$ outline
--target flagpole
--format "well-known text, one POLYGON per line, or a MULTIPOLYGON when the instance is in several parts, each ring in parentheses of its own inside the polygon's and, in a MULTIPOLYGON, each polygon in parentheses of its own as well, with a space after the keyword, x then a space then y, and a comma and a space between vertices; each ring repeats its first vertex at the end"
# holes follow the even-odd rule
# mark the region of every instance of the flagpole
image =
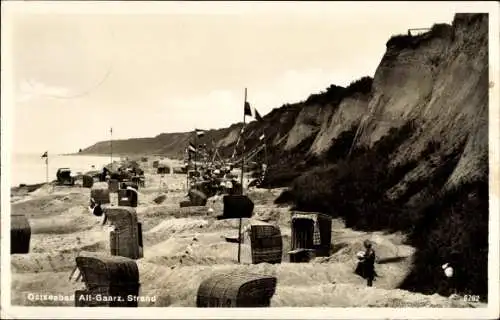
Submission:
MULTIPOLYGON (((238 245, 238 263, 240 263, 241 259, 241 250, 242 234, 241 236, 242 228, 242 219, 240 216, 239 220, 239 224, 238 245)), ((241 186, 241 192, 242 196, 244 193, 244 189, 243 182, 244 174, 245 158, 244 141, 243 143, 243 155, 241 169, 241 176, 240 180, 241 186)), ((244 98, 243 119, 243 128, 245 125, 245 109, 247 98, 247 88, 245 88, 244 94, 244 98)))
POLYGON ((196 173, 197 169, 197 150, 198 152, 197 143, 197 133, 195 128, 195 135, 194 139, 195 143, 194 142, 195 148, 195 152, 194 150, 195 155, 194 166, 194 170, 196 173))
POLYGON ((268 166, 268 162, 267 147, 267 143, 264 143, 264 147, 265 159, 266 166, 268 166))
POLYGON ((47 156, 45 160, 46 160, 46 182, 48 185, 49 181, 49 177, 48 170, 49 172, 48 167, 48 153, 47 151, 47 156))
POLYGON ((211 161, 211 165, 214 166, 215 164, 215 160, 217 152, 217 148, 216 150, 215 145, 213 138, 211 140, 212 148, 213 156, 211 161))
POLYGON ((185 157, 187 152, 187 156, 186 163, 187 161, 186 170, 186 191, 189 191, 189 170, 190 158, 189 147, 188 147, 185 152, 185 157))
POLYGON ((113 150, 112 146, 113 148, 112 132, 112 126, 110 129, 110 154, 111 168, 113 168, 113 150))
POLYGON ((264 141, 264 145, 265 161, 266 167, 264 172, 263 173, 262 180, 264 180, 267 173, 268 167, 269 166, 268 161, 267 147, 267 143, 265 142, 264 141))

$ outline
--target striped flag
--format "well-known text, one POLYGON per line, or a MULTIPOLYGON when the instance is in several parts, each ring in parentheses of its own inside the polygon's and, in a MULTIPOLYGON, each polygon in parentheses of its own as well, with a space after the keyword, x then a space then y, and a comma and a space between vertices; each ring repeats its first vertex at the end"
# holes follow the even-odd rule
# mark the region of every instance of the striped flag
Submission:
POLYGON ((196 149, 194 145, 190 142, 188 148, 188 150, 192 152, 196 152, 196 149))

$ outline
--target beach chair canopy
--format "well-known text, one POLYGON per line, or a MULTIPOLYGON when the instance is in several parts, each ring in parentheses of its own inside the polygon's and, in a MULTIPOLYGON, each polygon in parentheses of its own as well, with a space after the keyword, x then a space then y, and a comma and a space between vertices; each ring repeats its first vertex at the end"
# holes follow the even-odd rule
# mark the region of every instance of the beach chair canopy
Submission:
POLYGON ((197 307, 269 307, 272 297, 276 291, 277 278, 272 276, 240 272, 227 273, 215 274, 203 281, 198 288, 197 297, 197 307))
POLYGON ((113 256, 96 253, 92 255, 83 255, 75 257, 77 266, 80 270, 84 280, 89 287, 99 285, 99 286, 114 285, 124 285, 128 283, 139 283, 139 271, 136 262, 129 258, 118 256, 113 256))

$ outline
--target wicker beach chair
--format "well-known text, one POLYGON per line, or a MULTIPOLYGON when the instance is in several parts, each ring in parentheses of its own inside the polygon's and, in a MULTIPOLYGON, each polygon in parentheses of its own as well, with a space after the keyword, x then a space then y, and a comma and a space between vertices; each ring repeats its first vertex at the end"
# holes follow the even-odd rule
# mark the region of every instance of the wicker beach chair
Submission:
POLYGON ((247 273, 237 272, 235 273, 215 274, 202 282, 198 288, 196 306, 201 307, 269 307, 271 303, 271 299, 275 292, 277 281, 276 277, 247 273))
POLYGON ((104 204, 108 204, 111 202, 110 199, 110 192, 108 188, 108 184, 104 182, 100 182, 93 184, 93 185, 91 189, 91 196, 89 197, 93 198, 96 203, 104 204))
POLYGON ((105 213, 108 217, 108 221, 115 227, 113 231, 110 232, 110 243, 111 255, 127 257, 133 259, 137 259, 142 257, 143 249, 141 246, 142 242, 142 235, 139 234, 140 228, 138 224, 136 212, 134 208, 130 207, 119 206, 117 207, 109 207, 105 209, 105 213))
POLYGON ((138 194, 136 190, 126 189, 119 189, 118 192, 118 206, 122 206, 137 207, 138 201, 138 194))
POLYGON ((94 178, 92 176, 88 175, 83 175, 82 178, 82 186, 85 188, 92 188, 92 187, 94 183, 94 178))
POLYGON ((265 263, 269 263, 273 264, 282 262, 283 248, 283 243, 280 228, 277 226, 263 222, 252 222, 250 229, 252 264, 265 263))
POLYGON ((160 161, 157 160, 153 161, 153 165, 152 163, 153 167, 154 168, 158 168, 159 164, 159 162, 160 161))
POLYGON ((244 218, 251 218, 253 213, 254 207, 254 203, 247 196, 243 195, 227 195, 223 197, 223 203, 224 207, 222 216, 218 216, 217 219, 221 220, 225 219, 244 218))
POLYGON ((171 171, 170 167, 166 166, 165 166, 159 165, 161 166, 158 166, 157 170, 157 174, 170 174, 171 172, 171 171))
POLYGON ((332 219, 330 216, 319 213, 297 212, 292 212, 291 227, 292 231, 291 240, 290 262, 304 262, 308 257, 311 258, 315 256, 320 257, 330 256, 332 227, 332 219))
POLYGON ((132 176, 131 182, 135 184, 139 187, 145 187, 145 181, 144 177, 140 176, 134 176, 133 178, 132 176))
POLYGON ((209 197, 215 196, 219 188, 217 181, 206 180, 195 183, 191 188, 196 189, 202 192, 209 197))
POLYGON ((69 168, 59 168, 56 173, 57 183, 59 185, 65 185, 72 186, 75 184, 75 180, 73 176, 72 178, 71 171, 69 168))
POLYGON ((113 179, 113 178, 108 181, 108 186, 109 192, 114 193, 116 193, 119 189, 119 183, 118 179, 113 179))
POLYGON ((123 257, 102 255, 101 254, 81 255, 75 258, 76 265, 79 270, 86 287, 84 290, 75 290, 75 307, 94 307, 98 306, 117 307, 138 307, 137 299, 129 299, 129 297, 138 297, 140 288, 139 271, 136 262, 131 259, 123 257))
POLYGON ((11 254, 25 254, 29 253, 30 246, 31 232, 31 228, 28 220, 25 215, 11 215, 11 254))
POLYGON ((193 189, 193 188, 189 190, 188 195, 190 201, 192 205, 197 206, 205 206, 207 202, 207 197, 204 192, 200 191, 201 190, 193 189))

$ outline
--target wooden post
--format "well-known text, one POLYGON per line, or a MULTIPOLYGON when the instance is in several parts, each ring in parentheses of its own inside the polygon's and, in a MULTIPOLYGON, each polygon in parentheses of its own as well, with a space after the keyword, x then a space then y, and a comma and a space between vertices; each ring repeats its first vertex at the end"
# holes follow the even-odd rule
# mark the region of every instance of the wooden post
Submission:
POLYGON ((113 150, 112 145, 113 147, 112 132, 113 134, 112 126, 110 129, 110 154, 111 168, 113 168, 113 150))
POLYGON ((48 153, 47 151, 47 155, 45 159, 46 165, 46 182, 48 185, 49 181, 49 166, 48 157, 48 153))
POLYGON ((197 143, 197 133, 195 128, 194 146, 195 148, 194 154, 195 153, 194 167, 195 173, 197 170, 197 154, 198 150, 197 143))
POLYGON ((187 158, 186 173, 186 192, 190 191, 189 190, 189 169, 191 160, 190 157, 190 153, 189 146, 186 150, 187 154, 187 158))
MULTIPOLYGON (((241 234, 242 228, 242 218, 239 218, 239 225, 238 246, 238 263, 240 263, 241 259, 241 242, 242 238, 241 234)), ((241 169, 241 177, 240 181, 241 185, 241 192, 242 196, 244 194, 243 185, 244 172, 245 158, 245 151, 244 149, 243 154, 241 169)), ((245 126, 245 109, 247 98, 247 88, 245 88, 244 95, 243 122, 243 126, 245 126)))

